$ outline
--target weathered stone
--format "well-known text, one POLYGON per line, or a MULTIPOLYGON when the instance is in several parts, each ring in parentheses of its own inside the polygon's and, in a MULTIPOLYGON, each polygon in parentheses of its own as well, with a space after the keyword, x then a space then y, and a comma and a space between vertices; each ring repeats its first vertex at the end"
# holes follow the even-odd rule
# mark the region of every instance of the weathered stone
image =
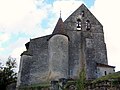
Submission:
POLYGON ((48 49, 49 51, 49 79, 52 80, 58 80, 60 78, 67 78, 68 74, 68 37, 63 35, 61 35, 57 34, 59 35, 54 35, 54 36, 50 38, 49 43, 48 49))

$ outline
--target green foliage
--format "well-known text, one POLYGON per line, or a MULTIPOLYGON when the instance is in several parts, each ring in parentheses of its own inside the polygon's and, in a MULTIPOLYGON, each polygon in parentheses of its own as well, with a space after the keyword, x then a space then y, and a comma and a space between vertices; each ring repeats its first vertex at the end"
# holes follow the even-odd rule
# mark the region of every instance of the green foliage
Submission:
POLYGON ((85 69, 83 68, 80 73, 79 76, 79 78, 76 83, 77 90, 84 90, 85 89, 85 85, 86 79, 85 69))
POLYGON ((119 79, 120 81, 120 72, 115 72, 117 73, 109 74, 107 75, 99 78, 91 82, 93 83, 102 82, 103 81, 115 79, 119 79))
POLYGON ((99 85, 101 87, 105 87, 110 89, 111 90, 117 90, 117 88, 120 88, 120 71, 115 73, 114 73, 106 75, 107 76, 103 76, 92 81, 89 85, 95 86, 92 88, 97 88, 95 87, 99 85))
POLYGON ((42 83, 40 84, 34 84, 29 86, 25 86, 19 87, 19 90, 41 90, 41 89, 50 87, 50 84, 48 83, 42 83))
POLYGON ((18 74, 14 72, 14 68, 16 68, 16 59, 15 59, 11 57, 9 57, 7 63, 6 61, 6 66, 2 66, 1 64, 0 69, 0 88, 1 90, 5 90, 7 86, 8 85, 12 83, 16 82, 17 77, 15 76, 18 74))
POLYGON ((61 89, 62 90, 66 90, 66 87, 63 87, 58 84, 58 85, 61 89))

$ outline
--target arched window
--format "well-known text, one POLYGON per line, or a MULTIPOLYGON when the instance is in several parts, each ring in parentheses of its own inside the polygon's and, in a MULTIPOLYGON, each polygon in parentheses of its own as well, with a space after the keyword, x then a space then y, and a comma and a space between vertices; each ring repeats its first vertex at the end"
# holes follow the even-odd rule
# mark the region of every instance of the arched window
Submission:
POLYGON ((87 20, 86 23, 86 30, 90 30, 91 29, 91 25, 89 20, 87 20))

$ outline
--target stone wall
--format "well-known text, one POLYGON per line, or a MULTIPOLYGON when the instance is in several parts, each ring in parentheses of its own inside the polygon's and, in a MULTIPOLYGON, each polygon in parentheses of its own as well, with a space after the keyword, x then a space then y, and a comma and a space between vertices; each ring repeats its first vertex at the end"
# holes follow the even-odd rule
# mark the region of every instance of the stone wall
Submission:
POLYGON ((30 79, 30 84, 34 84, 38 83, 47 82, 48 80, 47 76, 48 78, 49 64, 48 49, 48 42, 49 36, 46 36, 44 37, 33 39, 30 41, 29 49, 28 51, 32 53, 33 57, 32 58, 33 61, 31 66, 30 73, 31 78, 30 79))
POLYGON ((17 83, 17 87, 24 85, 29 85, 30 73, 30 71, 31 67, 30 67, 32 63, 31 59, 32 61, 32 56, 24 55, 22 55, 21 58, 20 66, 19 69, 17 83))
POLYGON ((48 49, 49 51, 49 79, 52 80, 58 80, 60 78, 67 78, 68 76, 68 37, 63 35, 61 35, 57 34, 59 35, 54 35, 54 36, 50 38, 49 43, 49 47, 48 45, 49 49, 48 49))
POLYGON ((75 31, 72 32, 71 30, 70 32, 66 32, 69 34, 70 41, 69 42, 69 75, 71 78, 75 78, 78 77, 80 70, 82 66, 81 65, 82 61, 81 60, 82 56, 81 49, 82 51, 81 44, 82 44, 81 39, 81 32, 75 31))
POLYGON ((98 67, 97 65, 97 78, 101 77, 102 76, 103 76, 114 73, 114 71, 115 73, 114 68, 108 67, 98 67))

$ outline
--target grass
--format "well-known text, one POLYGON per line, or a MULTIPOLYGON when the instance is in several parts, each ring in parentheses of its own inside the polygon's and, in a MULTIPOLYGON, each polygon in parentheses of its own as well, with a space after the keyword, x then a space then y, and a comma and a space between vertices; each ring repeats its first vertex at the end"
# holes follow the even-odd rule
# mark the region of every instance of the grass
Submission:
POLYGON ((40 84, 34 84, 32 85, 19 87, 19 90, 41 90, 41 88, 47 88, 51 85, 48 83, 44 83, 40 84))
POLYGON ((94 83, 105 81, 116 80, 120 80, 120 71, 112 74, 109 74, 105 76, 99 78, 91 82, 94 83))

